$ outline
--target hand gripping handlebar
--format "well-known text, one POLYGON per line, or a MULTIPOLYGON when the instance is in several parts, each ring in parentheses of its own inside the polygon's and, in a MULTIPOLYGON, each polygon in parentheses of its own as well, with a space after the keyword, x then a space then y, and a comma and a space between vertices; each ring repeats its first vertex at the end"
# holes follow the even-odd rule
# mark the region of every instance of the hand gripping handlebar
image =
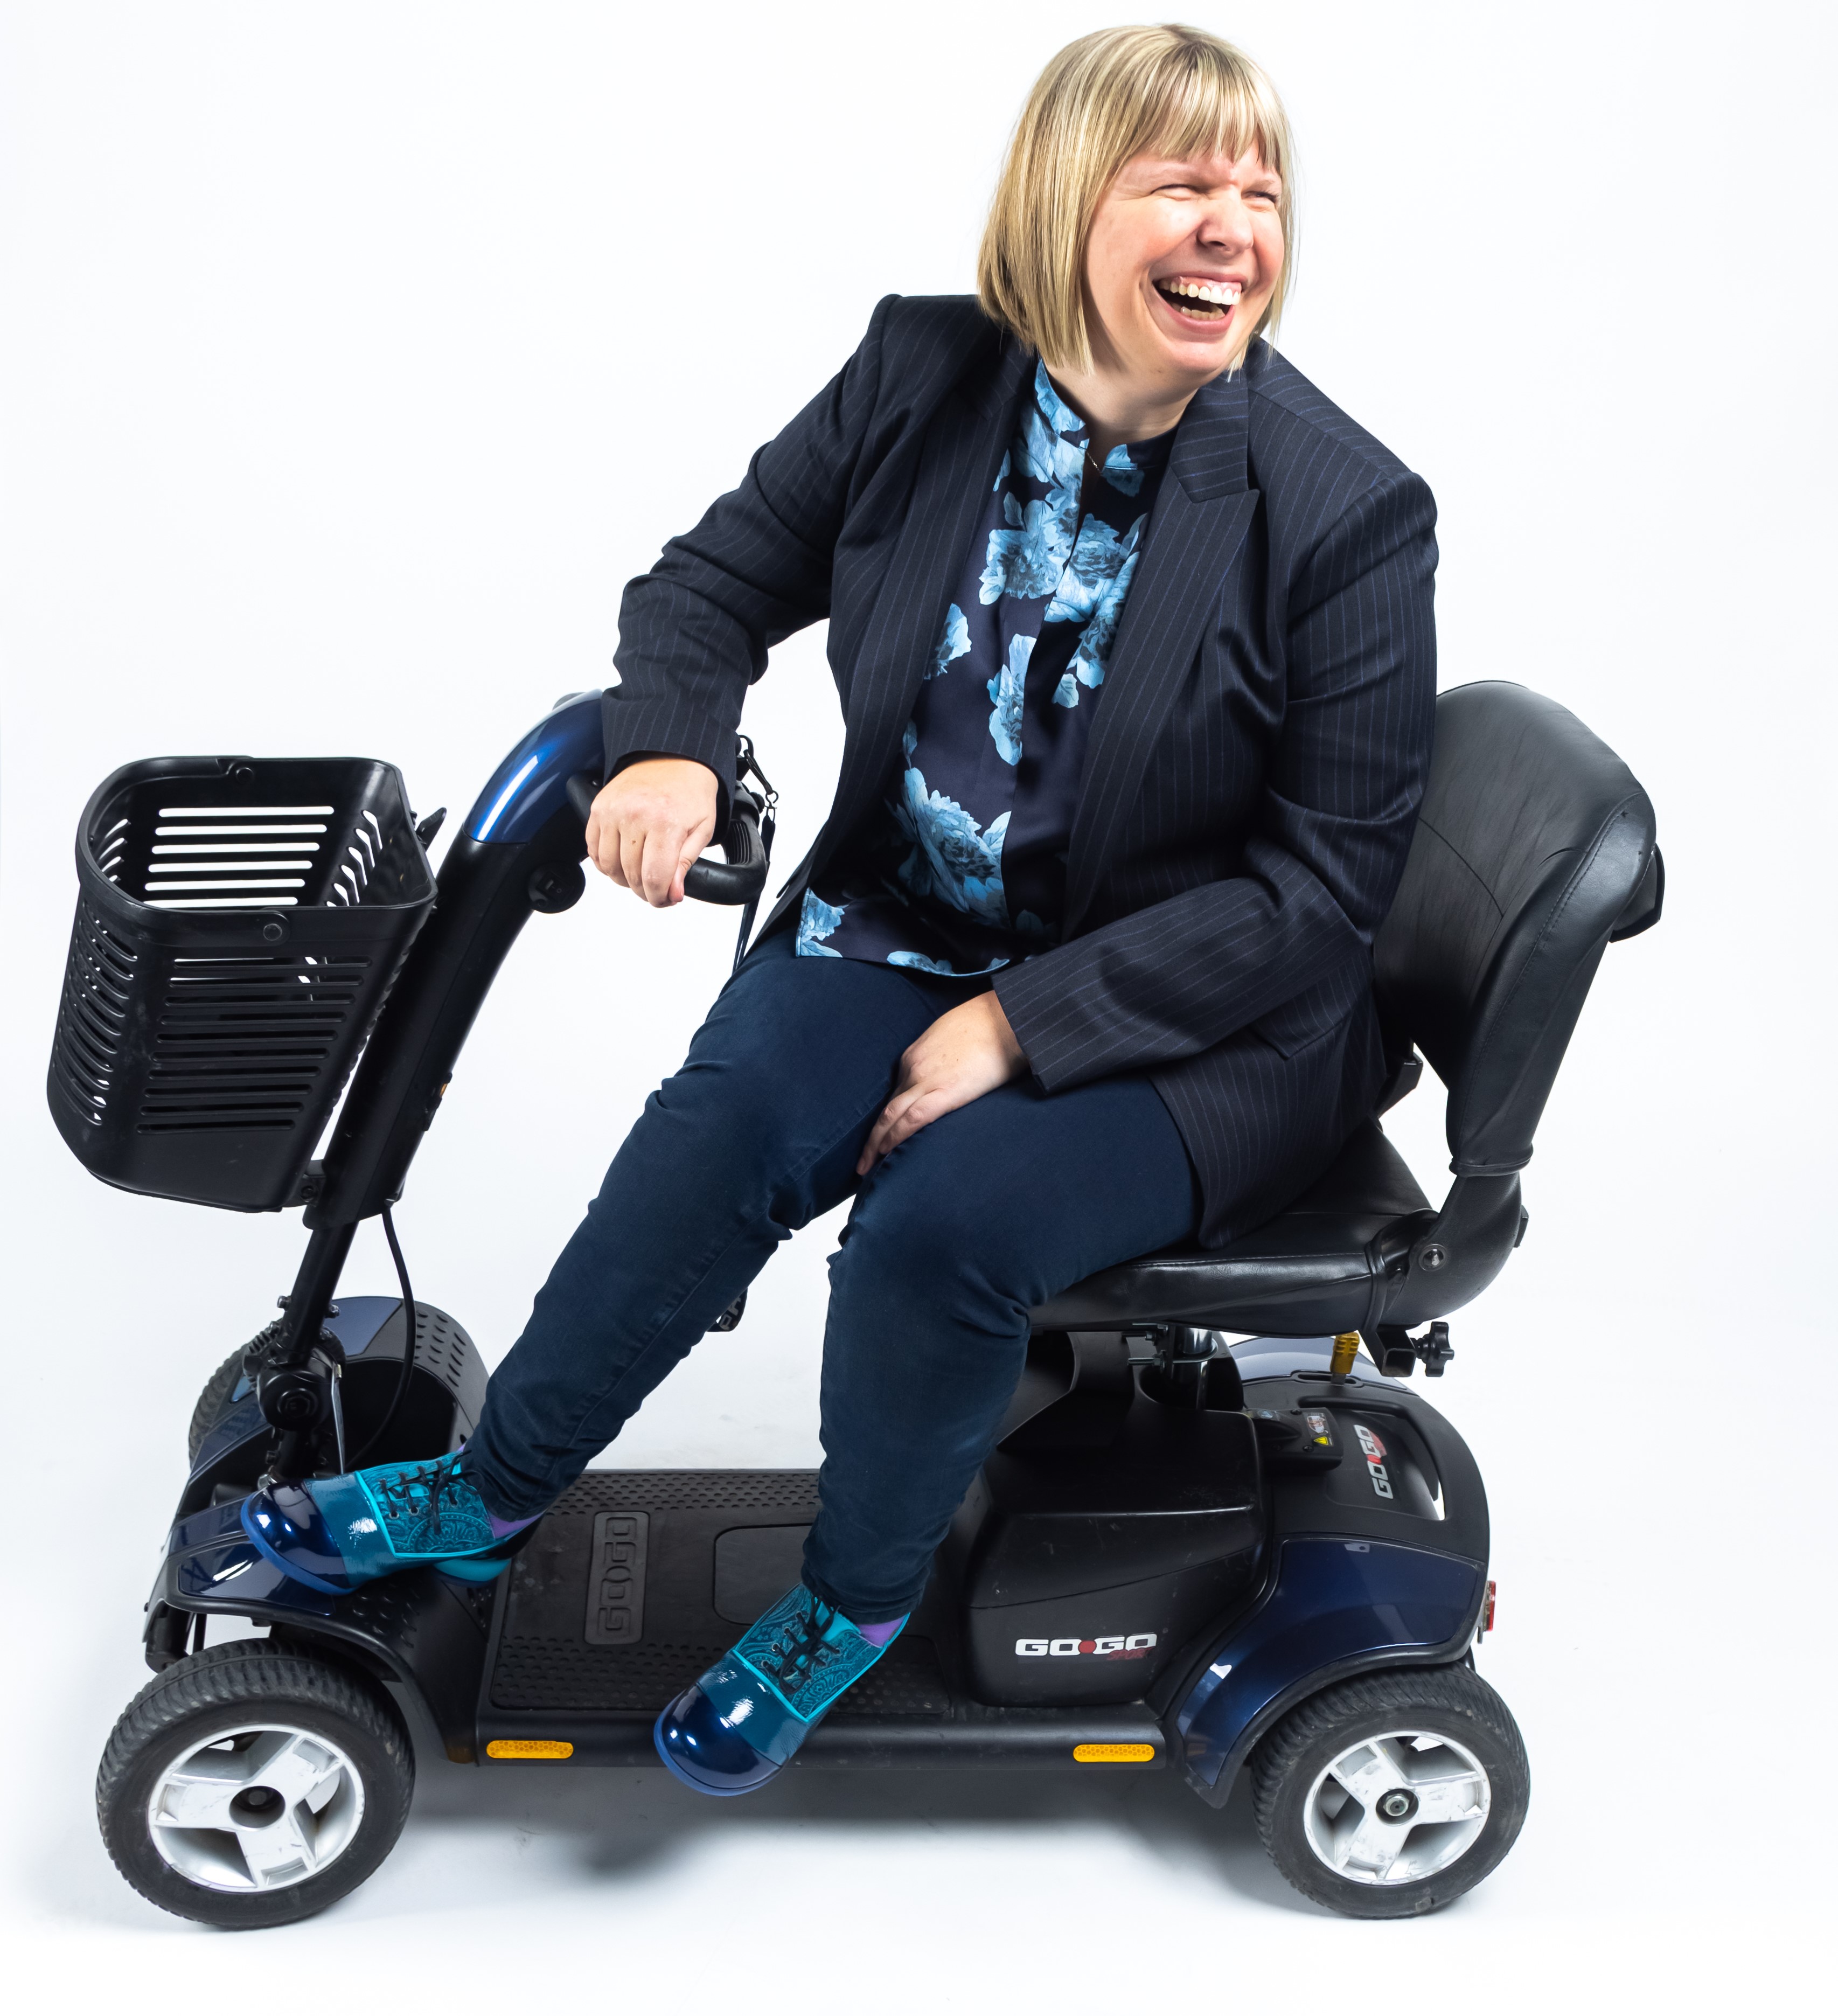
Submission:
MULTIPOLYGON (((731 809, 729 823, 721 844, 726 859, 719 862, 704 855, 689 867, 685 878, 685 895, 701 901, 730 906, 755 904, 763 888, 768 870, 768 848, 761 830, 763 801, 744 785, 737 783, 730 790, 731 809)), ((592 772, 583 771, 569 777, 567 789, 569 801, 584 824, 602 784, 592 772)))

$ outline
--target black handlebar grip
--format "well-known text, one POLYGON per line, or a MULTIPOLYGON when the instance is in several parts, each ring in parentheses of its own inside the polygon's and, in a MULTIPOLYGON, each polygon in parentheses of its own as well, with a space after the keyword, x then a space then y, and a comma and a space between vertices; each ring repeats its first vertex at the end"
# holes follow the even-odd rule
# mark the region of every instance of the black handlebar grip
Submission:
MULTIPOLYGON (((698 900, 727 906, 737 906, 754 902, 763 889, 768 870, 768 858, 761 831, 759 803, 749 790, 737 786, 731 794, 732 808, 728 828, 721 844, 727 859, 716 862, 704 855, 691 866, 685 878, 685 895, 698 900)), ((578 772, 569 778, 566 789, 570 805, 584 824, 601 786, 589 772, 578 772)))
POLYGON ((565 787, 569 801, 584 826, 591 813, 592 804, 601 787, 591 773, 584 772, 570 776, 565 787))
POLYGON ((768 859, 761 831, 760 806, 750 792, 738 787, 733 794, 730 823, 722 844, 726 860, 717 862, 703 856, 689 867, 685 879, 685 895, 702 901, 732 907, 755 902, 763 889, 768 870, 768 859))

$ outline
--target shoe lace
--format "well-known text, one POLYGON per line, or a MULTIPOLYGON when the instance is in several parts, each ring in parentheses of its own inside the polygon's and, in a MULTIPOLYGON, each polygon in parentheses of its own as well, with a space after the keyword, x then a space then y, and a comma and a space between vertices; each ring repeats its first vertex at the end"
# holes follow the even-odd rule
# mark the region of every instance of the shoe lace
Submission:
POLYGON ((837 1613, 833 1608, 813 1597, 808 1605, 782 1623, 760 1660, 763 1669, 788 1693, 796 1692, 813 1673, 834 1659, 833 1648, 822 1642, 823 1634, 837 1613))
POLYGON ((425 1517, 430 1525, 437 1527, 442 1495, 458 1475, 458 1457, 456 1454, 376 1479, 376 1488, 387 1510, 397 1518, 425 1517))

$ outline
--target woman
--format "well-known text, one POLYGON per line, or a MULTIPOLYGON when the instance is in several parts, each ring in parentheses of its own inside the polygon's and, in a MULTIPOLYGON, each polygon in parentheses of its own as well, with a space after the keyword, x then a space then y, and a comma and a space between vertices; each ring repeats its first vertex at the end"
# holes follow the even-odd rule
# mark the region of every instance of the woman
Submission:
POLYGON ((884 300, 844 370, 627 593, 588 849, 599 869, 656 906, 681 901, 685 869, 719 828, 743 698, 777 640, 823 617, 848 731, 835 805, 814 848, 674 1075, 648 1103, 492 1384, 478 1431, 458 1458, 314 1482, 309 1533, 258 1495, 247 1522, 284 1561, 336 1556, 347 1582, 426 1561, 487 1575, 797 1227, 853 1195, 833 1273, 821 1391, 825 1460, 802 1580, 660 1718, 659 1753, 684 1783, 726 1794, 764 1783, 902 1627, 950 1518, 989 1450, 1023 1363, 1030 1309, 1095 1270, 1185 1239, 1219 1245, 1280 1208, 1325 1166, 1375 1098, 1383 1074, 1369 949, 1400 877, 1428 762, 1433 695, 1432 502, 1426 487, 1258 340, 1278 320, 1293 234, 1291 144, 1279 100, 1257 67, 1216 38, 1174 26, 1110 30, 1075 42, 1047 66, 1019 121, 981 247, 977 297, 884 300))

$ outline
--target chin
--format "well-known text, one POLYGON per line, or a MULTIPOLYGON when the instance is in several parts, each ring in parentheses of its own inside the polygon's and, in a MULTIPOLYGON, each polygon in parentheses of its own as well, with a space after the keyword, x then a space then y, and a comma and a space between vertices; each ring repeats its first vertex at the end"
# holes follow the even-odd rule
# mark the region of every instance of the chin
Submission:
POLYGON ((1166 371, 1197 383, 1203 383, 1239 361, 1239 346, 1235 339, 1222 339, 1215 344, 1189 344, 1177 345, 1164 343, 1159 347, 1166 371))
POLYGON ((1150 349, 1171 369, 1203 378, 1215 374, 1237 359, 1238 353, 1246 347, 1236 327, 1222 330, 1217 337, 1206 339, 1168 332, 1157 325, 1152 329, 1150 349))

